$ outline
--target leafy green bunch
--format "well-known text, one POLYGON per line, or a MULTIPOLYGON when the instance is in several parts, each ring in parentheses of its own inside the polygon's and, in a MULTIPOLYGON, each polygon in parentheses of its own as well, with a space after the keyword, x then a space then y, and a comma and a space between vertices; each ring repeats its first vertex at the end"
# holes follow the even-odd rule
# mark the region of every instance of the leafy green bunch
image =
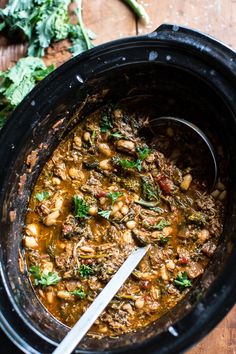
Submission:
POLYGON ((81 14, 82 0, 77 1, 78 8, 75 12, 78 20, 78 25, 71 24, 68 13, 68 7, 72 1, 70 0, 24 0, 20 1, 14 0, 9 0, 8 4, 5 8, 0 10, 0 18, 2 22, 0 26, 0 30, 6 27, 9 31, 10 34, 23 33, 29 45, 28 48, 28 56, 34 56, 41 57, 45 54, 45 49, 49 47, 52 42, 56 42, 65 39, 70 39, 72 43, 71 51, 76 55, 85 50, 89 49, 93 46, 90 40, 88 33, 84 27, 81 14))
POLYGON ((15 66, 4 72, 0 72, 0 127, 3 126, 7 118, 12 111, 32 89, 33 89, 37 82, 41 81, 44 78, 51 72, 55 69, 53 65, 46 67, 41 58, 27 57, 19 60, 15 66))

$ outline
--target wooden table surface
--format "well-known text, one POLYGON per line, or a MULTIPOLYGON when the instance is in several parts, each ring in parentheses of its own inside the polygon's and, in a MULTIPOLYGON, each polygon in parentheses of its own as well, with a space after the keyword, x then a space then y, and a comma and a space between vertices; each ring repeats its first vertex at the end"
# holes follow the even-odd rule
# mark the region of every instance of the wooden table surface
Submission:
MULTIPOLYGON (((138 22, 134 15, 124 4, 121 0, 84 0, 84 16, 85 24, 96 33, 97 37, 94 44, 99 44, 111 40, 128 36, 142 34, 150 32, 158 27, 161 23, 171 23, 195 28, 213 36, 230 46, 236 49, 236 0, 145 0, 141 1, 150 17, 150 23, 146 26, 138 22)), ((209 335, 187 352, 187 354, 236 354, 236 305, 225 318, 209 335)), ((25 53, 25 49, 23 45, 11 45, 3 39, 0 39, 0 70, 5 69, 13 62, 25 53)), ((49 56, 49 62, 54 60, 54 51, 49 56)), ((0 0, 0 7, 7 1, 0 0)))

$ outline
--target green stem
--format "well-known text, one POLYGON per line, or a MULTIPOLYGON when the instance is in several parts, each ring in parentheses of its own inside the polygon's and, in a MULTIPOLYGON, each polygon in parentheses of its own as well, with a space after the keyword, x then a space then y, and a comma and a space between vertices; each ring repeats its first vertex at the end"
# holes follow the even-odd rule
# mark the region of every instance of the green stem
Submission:
POLYGON ((89 49, 93 48, 93 45, 89 38, 88 34, 85 28, 82 17, 82 0, 75 0, 76 6, 77 4, 77 9, 76 14, 78 19, 78 23, 80 26, 82 34, 86 43, 87 49, 89 49))
POLYGON ((135 0, 125 0, 125 1, 131 8, 138 17, 142 19, 147 23, 149 22, 149 18, 143 6, 140 4, 135 0))

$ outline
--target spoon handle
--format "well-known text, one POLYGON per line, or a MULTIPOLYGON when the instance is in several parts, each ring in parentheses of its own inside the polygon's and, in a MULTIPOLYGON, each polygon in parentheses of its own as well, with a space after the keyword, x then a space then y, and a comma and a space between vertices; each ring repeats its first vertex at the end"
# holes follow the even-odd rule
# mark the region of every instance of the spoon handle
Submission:
POLYGON ((117 292, 144 256, 150 247, 148 246, 139 248, 132 252, 123 264, 96 298, 90 306, 77 322, 74 326, 68 333, 52 354, 70 354, 76 346, 82 339, 86 334, 90 328, 109 303, 117 292))

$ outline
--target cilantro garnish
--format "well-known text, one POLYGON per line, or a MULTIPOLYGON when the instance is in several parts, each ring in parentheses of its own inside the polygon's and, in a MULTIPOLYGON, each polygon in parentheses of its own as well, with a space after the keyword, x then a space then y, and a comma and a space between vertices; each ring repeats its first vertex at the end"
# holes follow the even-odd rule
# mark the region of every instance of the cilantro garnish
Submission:
POLYGON ((80 298, 80 299, 84 299, 87 295, 82 287, 80 288, 70 292, 70 294, 74 295, 80 298))
POLYGON ((133 161, 126 159, 120 159, 119 158, 118 163, 122 168, 127 169, 132 168, 136 168, 140 173, 142 168, 141 164, 141 161, 139 160, 133 161))
POLYGON ((119 192, 111 192, 107 194, 107 198, 108 197, 111 199, 112 205, 113 206, 115 202, 123 193, 119 192))
POLYGON ((46 270, 42 272, 41 273, 40 268, 37 264, 36 266, 32 266, 29 270, 30 272, 34 277, 34 285, 41 285, 44 287, 54 285, 56 285, 61 279, 58 274, 57 272, 52 272, 46 271, 46 270))
POLYGON ((110 214, 111 214, 111 210, 101 210, 97 212, 99 213, 98 214, 104 218, 108 220, 109 220, 110 214))
POLYGON ((94 271, 90 266, 82 264, 79 269, 80 276, 83 278, 86 278, 95 273, 94 272, 94 271))
POLYGON ((114 132, 116 133, 112 133, 111 136, 115 138, 120 139, 124 138, 124 136, 119 132, 114 132))
POLYGON ((155 229, 159 231, 162 231, 165 227, 170 225, 170 224, 167 220, 163 218, 164 219, 162 219, 155 225, 155 229))
POLYGON ((151 152, 151 150, 146 146, 145 146, 142 148, 138 147, 137 150, 136 148, 138 156, 141 161, 145 160, 147 157, 151 152))
POLYGON ((36 193, 35 198, 39 201, 41 202, 42 201, 46 199, 48 199, 49 195, 50 194, 46 191, 44 191, 36 193))
POLYGON ((73 197, 75 212, 75 217, 82 218, 86 218, 88 215, 89 206, 87 204, 84 200, 84 199, 76 195, 74 196, 73 197))
POLYGON ((179 273, 175 280, 174 281, 174 285, 181 291, 186 290, 184 289, 192 286, 192 285, 191 281, 190 281, 186 272, 179 272, 179 273))

